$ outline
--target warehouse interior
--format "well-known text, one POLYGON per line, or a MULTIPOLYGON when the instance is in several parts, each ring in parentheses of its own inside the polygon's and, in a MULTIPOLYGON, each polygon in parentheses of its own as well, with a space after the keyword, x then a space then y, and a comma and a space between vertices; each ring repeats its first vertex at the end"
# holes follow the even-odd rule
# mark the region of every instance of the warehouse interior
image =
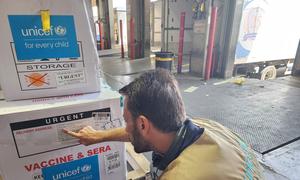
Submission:
MULTIPOLYGON (((105 162, 99 162, 101 166, 107 167, 109 155, 120 158, 122 170, 106 168, 100 171, 99 179, 144 179, 152 161, 151 152, 139 154, 135 153, 131 144, 101 143, 90 148, 84 147, 59 131, 71 123, 63 120, 55 125, 55 118, 60 118, 67 113, 71 115, 80 112, 91 112, 90 118, 104 119, 111 115, 106 124, 83 122, 74 125, 74 129, 81 128, 85 125, 98 126, 105 129, 125 126, 122 114, 122 100, 118 90, 149 70, 160 68, 168 69, 175 77, 178 82, 188 117, 208 119, 218 122, 240 136, 250 145, 263 169, 264 180, 297 180, 300 176, 300 54, 300 25, 296 23, 300 13, 297 8, 300 3, 292 0, 282 2, 253 0, 80 0, 74 2, 68 1, 30 0, 27 4, 17 0, 0 2, 0 20, 8 27, 0 27, 3 34, 0 38, 7 37, 0 47, 0 52, 3 56, 3 64, 0 70, 0 149, 1 156, 0 169, 0 180, 7 180, 22 176, 26 179, 47 179, 44 173, 51 172, 50 168, 42 169, 44 160, 51 166, 51 159, 58 166, 64 163, 56 159, 65 157, 70 159, 63 162, 70 163, 75 159, 71 154, 75 153, 77 158, 82 151, 103 156, 105 162), (53 15, 58 19, 64 15, 65 21, 73 15, 77 38, 74 42, 78 46, 80 57, 65 56, 64 52, 50 52, 59 54, 54 57, 36 47, 23 52, 19 48, 15 29, 22 27, 19 15, 34 15, 42 18, 40 27, 53 15), (54 127, 44 125, 46 134, 35 135, 39 122, 45 118, 54 127), (116 153, 112 155, 108 153, 113 148, 121 149, 120 154, 116 153), (12 165, 5 164, 6 158, 14 157, 12 165), (19 173, 12 173, 11 167, 18 167, 19 173), (75 80, 66 80, 66 72, 75 80), (52 79, 51 71, 56 72, 56 78, 52 79), (87 68, 81 71, 72 67, 87 68), (30 142, 32 138, 41 143, 30 142), (68 63, 59 65, 59 61, 68 63), (99 105, 97 112, 92 112, 99 105), (44 9, 47 15, 41 14, 44 9), (55 79, 56 86, 52 84, 55 79)), ((50 33, 52 25, 63 21, 52 18, 49 22, 50 33)), ((58 32, 54 29, 60 39, 64 29, 58 32)))

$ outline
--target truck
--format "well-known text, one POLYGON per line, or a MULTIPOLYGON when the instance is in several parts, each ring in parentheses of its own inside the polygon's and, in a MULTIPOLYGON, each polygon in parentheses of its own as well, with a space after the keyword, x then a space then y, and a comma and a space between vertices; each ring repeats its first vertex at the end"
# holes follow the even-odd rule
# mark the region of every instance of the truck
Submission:
POLYGON ((235 69, 234 74, 246 74, 247 76, 259 78, 260 80, 273 79, 277 76, 289 74, 291 71, 293 63, 296 53, 300 37, 300 23, 298 23, 298 19, 300 16, 300 12, 298 8, 300 5, 300 1, 290 0, 281 1, 279 0, 245 0, 244 2, 239 34, 235 55, 235 69))

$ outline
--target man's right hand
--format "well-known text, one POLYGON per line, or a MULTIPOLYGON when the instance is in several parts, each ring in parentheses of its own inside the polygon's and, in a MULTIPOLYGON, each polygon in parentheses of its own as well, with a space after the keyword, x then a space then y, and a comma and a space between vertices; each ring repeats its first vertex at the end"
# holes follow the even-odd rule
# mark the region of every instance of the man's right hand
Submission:
POLYGON ((114 141, 129 142, 129 137, 124 127, 117 128, 106 130, 96 130, 89 126, 87 126, 76 132, 65 129, 63 129, 63 132, 72 136, 79 139, 79 142, 87 146, 88 145, 109 141, 114 141))
POLYGON ((65 129, 63 129, 63 132, 67 134, 76 138, 78 138, 80 143, 86 145, 86 146, 89 145, 101 142, 103 141, 104 131, 98 131, 94 129, 90 126, 87 126, 76 132, 65 129))

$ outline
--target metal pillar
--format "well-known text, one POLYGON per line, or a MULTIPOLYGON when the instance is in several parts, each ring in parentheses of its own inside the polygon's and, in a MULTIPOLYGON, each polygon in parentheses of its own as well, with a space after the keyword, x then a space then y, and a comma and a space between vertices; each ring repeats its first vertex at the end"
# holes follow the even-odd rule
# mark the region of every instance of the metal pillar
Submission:
POLYGON ((221 31, 219 40, 217 41, 217 45, 219 48, 219 57, 216 62, 219 67, 219 72, 216 73, 221 77, 224 78, 228 78, 232 77, 233 73, 235 57, 236 44, 237 44, 240 27, 241 20, 244 0, 232 0, 225 3, 224 1, 224 3, 222 19, 219 20, 223 22, 223 23, 221 28, 219 28, 221 31))
POLYGON ((217 7, 213 7, 212 9, 211 16, 210 26, 209 35, 208 47, 207 51, 206 63, 205 76, 205 80, 209 80, 210 79, 212 64, 213 59, 212 59, 214 43, 215 33, 216 28, 217 12, 217 7))
POLYGON ((149 57, 150 55, 150 0, 127 0, 126 2, 127 14, 127 24, 129 24, 128 37, 130 37, 128 40, 128 47, 132 47, 131 46, 133 41, 134 42, 134 46, 133 53, 131 49, 131 48, 128 49, 128 54, 133 54, 130 58, 136 59, 138 58, 149 57), (134 26, 130 26, 130 22, 134 22, 134 26), (134 32, 133 38, 132 36, 132 32, 134 32))
POLYGON ((169 25, 170 7, 170 1, 168 0, 162 0, 162 6, 161 11, 162 9, 161 16, 161 51, 163 51, 167 52, 169 49, 169 25))
POLYGON ((300 40, 298 46, 297 50, 296 55, 293 66, 292 71, 292 75, 294 76, 298 76, 299 78, 300 74, 300 40))
POLYGON ((184 36, 185 20, 185 12, 183 12, 181 13, 180 22, 180 27, 179 40, 178 55, 178 59, 177 72, 180 73, 181 73, 182 69, 182 64, 183 48, 184 36))
POLYGON ((130 20, 130 27, 129 25, 130 29, 130 47, 129 45, 130 49, 129 48, 130 55, 130 59, 135 59, 136 55, 135 51, 136 47, 135 32, 135 23, 134 18, 131 17, 130 20))
POLYGON ((155 27, 154 29, 155 25, 155 7, 154 3, 151 3, 150 15, 151 19, 150 23, 152 24, 150 24, 151 30, 151 44, 154 45, 154 41, 155 42, 154 40, 155 32, 155 27))
POLYGON ((105 49, 111 49, 112 45, 115 43, 111 41, 113 38, 113 15, 112 0, 96 0, 96 4, 98 9, 98 17, 100 21, 101 21, 103 26, 102 30, 103 30, 104 37, 105 49))
POLYGON ((190 68, 191 72, 200 76, 201 77, 205 77, 205 68, 208 62, 206 61, 208 54, 207 55, 208 39, 209 29, 211 9, 212 5, 217 7, 223 10, 218 12, 218 18, 216 26, 216 36, 215 41, 211 45, 212 55, 212 65, 214 68, 210 74, 215 74, 220 77, 227 78, 232 77, 233 70, 234 66, 236 43, 237 43, 241 20, 244 0, 232 0, 228 1, 222 0, 207 0, 205 4, 206 6, 206 16, 204 19, 196 20, 194 22, 193 32, 192 53, 191 57, 190 68))
POLYGON ((170 4, 169 0, 167 0, 167 17, 166 15, 167 19, 166 18, 167 24, 166 22, 167 26, 166 28, 167 28, 166 32, 167 30, 166 35, 166 50, 168 53, 169 49, 168 47, 169 43, 168 44, 169 40, 169 22, 170 8, 170 4))
POLYGON ((208 40, 209 28, 211 9, 211 0, 207 0, 205 3, 205 11, 202 16, 202 18, 196 19, 195 18, 193 26, 192 43, 192 47, 191 56, 190 67, 191 73, 192 73, 200 77, 204 77, 205 73, 205 69, 207 52, 208 40))
POLYGON ((165 41, 165 21, 166 23, 165 19, 166 5, 166 0, 161 0, 162 5, 161 12, 161 51, 166 51, 165 44, 166 44, 165 41))
POLYGON ((120 35, 121 49, 121 57, 124 58, 124 51, 123 36, 123 29, 122 20, 120 20, 120 35))

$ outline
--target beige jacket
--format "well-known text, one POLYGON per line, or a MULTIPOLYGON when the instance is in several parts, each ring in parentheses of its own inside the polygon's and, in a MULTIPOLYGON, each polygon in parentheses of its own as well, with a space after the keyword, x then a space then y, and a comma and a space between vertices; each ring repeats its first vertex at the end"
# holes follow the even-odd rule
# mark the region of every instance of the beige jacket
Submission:
POLYGON ((184 150, 176 159, 172 161, 161 175, 159 179, 164 180, 231 180, 242 180, 263 179, 262 174, 262 169, 257 160, 251 148, 238 136, 220 124, 214 121, 199 119, 193 120, 193 122, 201 127, 205 128, 204 132, 198 140, 184 150))

